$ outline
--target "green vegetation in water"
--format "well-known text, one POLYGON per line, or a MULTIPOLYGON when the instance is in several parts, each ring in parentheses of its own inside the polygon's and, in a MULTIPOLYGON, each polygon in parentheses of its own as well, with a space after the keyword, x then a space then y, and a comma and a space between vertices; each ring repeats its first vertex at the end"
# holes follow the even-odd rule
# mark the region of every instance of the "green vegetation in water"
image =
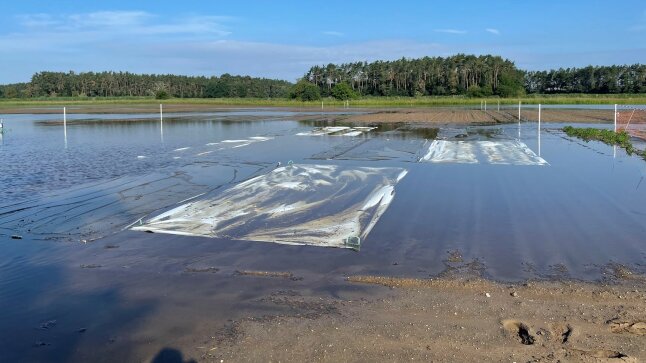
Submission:
POLYGON ((624 131, 615 132, 611 130, 591 128, 576 128, 571 126, 567 126, 562 129, 568 136, 579 138, 587 142, 592 140, 604 142, 609 145, 616 145, 624 148, 629 155, 636 154, 640 156, 646 161, 646 150, 640 151, 633 146, 630 140, 630 135, 624 131))

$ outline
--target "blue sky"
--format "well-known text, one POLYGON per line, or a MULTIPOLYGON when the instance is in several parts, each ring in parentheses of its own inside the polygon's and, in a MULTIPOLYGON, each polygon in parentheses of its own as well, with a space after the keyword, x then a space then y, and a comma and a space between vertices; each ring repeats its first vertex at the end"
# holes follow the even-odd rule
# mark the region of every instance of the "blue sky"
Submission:
POLYGON ((0 83, 28 81, 33 73, 44 70, 59 71, 92 71, 117 70, 141 73, 166 73, 196 75, 244 74, 284 79, 292 81, 303 75, 311 65, 355 61, 389 60, 404 57, 445 56, 457 53, 478 54, 496 54, 513 60, 519 67, 533 70, 575 66, 642 63, 646 62, 646 1, 640 0, 598 1, 594 0, 445 1, 277 1, 65 1, 4 1, 0 13, 0 83))

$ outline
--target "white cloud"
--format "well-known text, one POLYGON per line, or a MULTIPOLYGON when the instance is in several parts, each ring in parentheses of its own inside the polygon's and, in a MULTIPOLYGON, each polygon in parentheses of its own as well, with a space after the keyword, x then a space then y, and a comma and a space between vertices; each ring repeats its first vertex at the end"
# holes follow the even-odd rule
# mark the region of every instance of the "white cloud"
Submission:
POLYGON ((336 31, 323 31, 322 34, 331 36, 340 37, 344 36, 344 33, 343 33, 336 31))
POLYGON ((78 14, 74 14, 63 17, 62 21, 74 27, 81 28, 115 27, 119 27, 138 26, 143 24, 148 19, 152 17, 152 15, 146 12, 140 11, 101 11, 97 12, 78 14))
POLYGON ((19 22, 21 24, 25 27, 33 28, 42 27, 47 27, 57 25, 60 23, 51 16, 52 15, 41 13, 36 14, 31 14, 17 15, 16 18, 19 22))
POLYGON ((192 34, 223 36, 231 34, 224 24, 233 18, 222 16, 179 16, 173 20, 161 19, 156 15, 142 11, 100 11, 96 12, 58 15, 42 14, 25 14, 16 16, 20 24, 24 26, 26 31, 55 33, 84 32, 120 34, 142 35, 165 34, 169 35, 192 34))
POLYGON ((439 33, 458 34, 466 34, 467 32, 466 30, 450 29, 434 29, 434 31, 439 33))
POLYGON ((495 35, 500 35, 500 31, 498 29, 490 28, 486 28, 488 29, 484 29, 488 32, 495 35))

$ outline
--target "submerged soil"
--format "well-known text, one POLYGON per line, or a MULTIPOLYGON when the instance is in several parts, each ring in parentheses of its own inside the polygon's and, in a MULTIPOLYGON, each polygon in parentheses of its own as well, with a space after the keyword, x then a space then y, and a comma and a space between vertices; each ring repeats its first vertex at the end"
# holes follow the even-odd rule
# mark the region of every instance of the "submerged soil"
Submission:
POLYGON ((289 315, 250 317, 231 323, 217 335, 206 341, 204 347, 193 352, 193 358, 206 361, 252 362, 256 361, 287 362, 321 361, 326 362, 423 361, 454 362, 458 361, 521 362, 637 362, 646 360, 646 297, 644 279, 632 277, 619 283, 599 284, 568 282, 533 282, 520 285, 505 285, 477 278, 446 277, 428 280, 367 276, 351 276, 347 281, 353 284, 371 284, 374 290, 362 298, 353 300, 312 298, 298 291, 282 291, 266 297, 277 305, 294 307, 297 312, 289 315), (371 293, 381 297, 370 298, 371 293))

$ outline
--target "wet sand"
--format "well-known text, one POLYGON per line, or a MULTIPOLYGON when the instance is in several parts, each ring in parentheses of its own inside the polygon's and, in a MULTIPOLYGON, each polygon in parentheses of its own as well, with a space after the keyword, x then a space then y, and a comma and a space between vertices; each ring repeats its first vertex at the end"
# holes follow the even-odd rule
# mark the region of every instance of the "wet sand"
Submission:
POLYGON ((371 291, 359 299, 312 298, 300 291, 281 291, 266 297, 276 305, 293 307, 297 312, 290 314, 245 318, 231 323, 217 335, 192 352, 192 358, 206 361, 337 362, 411 361, 550 362, 637 362, 646 360, 646 297, 644 279, 630 276, 616 284, 591 284, 572 282, 531 282, 524 284, 506 285, 476 278, 446 277, 429 280, 366 276, 354 276, 347 279, 351 283, 372 285, 371 291), (383 297, 371 298, 375 294, 383 297))

